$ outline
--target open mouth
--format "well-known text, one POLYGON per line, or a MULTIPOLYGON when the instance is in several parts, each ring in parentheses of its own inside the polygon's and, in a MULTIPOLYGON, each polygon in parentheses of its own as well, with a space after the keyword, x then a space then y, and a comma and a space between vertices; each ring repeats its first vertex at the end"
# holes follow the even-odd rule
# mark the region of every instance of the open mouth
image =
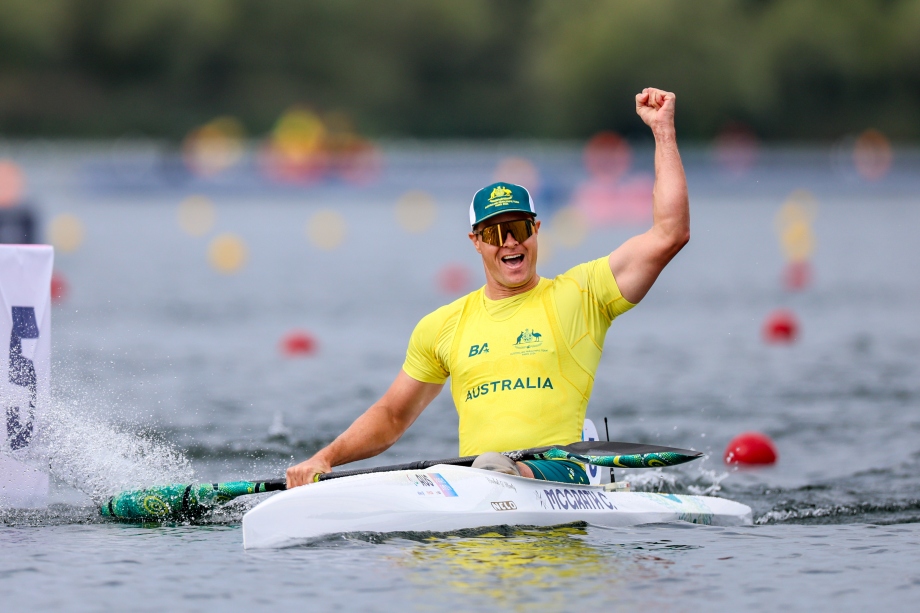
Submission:
POLYGON ((502 257, 502 262, 509 266, 509 267, 516 268, 522 265, 524 261, 524 254, 513 254, 506 256, 502 257))

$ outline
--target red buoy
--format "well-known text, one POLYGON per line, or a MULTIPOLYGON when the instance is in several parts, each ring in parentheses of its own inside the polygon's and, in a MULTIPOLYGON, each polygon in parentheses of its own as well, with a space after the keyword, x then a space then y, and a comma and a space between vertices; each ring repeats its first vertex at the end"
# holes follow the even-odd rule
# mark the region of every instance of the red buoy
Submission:
POLYGON ((754 432, 745 432, 735 437, 726 448, 723 458, 726 464, 740 464, 759 465, 772 464, 777 461, 778 455, 771 439, 762 433, 754 432))
POLYGON ((797 319, 791 311, 785 310, 777 310, 770 314, 766 320, 763 329, 764 340, 769 343, 776 344, 791 344, 797 340, 799 332, 799 324, 797 319))
POLYGON ((69 285, 64 277, 61 273, 54 271, 51 278, 50 292, 52 303, 56 304, 62 302, 66 297, 69 291, 69 285))
POLYGON ((472 283, 472 275, 467 267, 461 264, 447 264, 438 273, 437 282, 441 291, 447 294, 460 294, 466 292, 472 283))
POLYGON ((285 335, 282 339, 280 346, 281 352, 288 357, 301 357, 311 355, 317 350, 317 342, 314 337, 305 331, 297 330, 293 330, 285 335))

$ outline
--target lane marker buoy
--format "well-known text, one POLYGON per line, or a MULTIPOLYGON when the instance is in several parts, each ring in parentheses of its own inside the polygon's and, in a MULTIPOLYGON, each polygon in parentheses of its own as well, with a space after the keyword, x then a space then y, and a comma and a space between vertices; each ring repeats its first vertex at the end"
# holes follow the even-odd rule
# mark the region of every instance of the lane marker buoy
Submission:
POLYGON ((437 285, 442 292, 448 294, 459 294, 463 293, 468 289, 472 282, 472 276, 468 268, 461 264, 447 264, 439 270, 437 277, 437 285))
POLYGON ((84 228, 82 223, 79 218, 71 214, 60 214, 53 218, 50 223, 48 229, 49 240, 56 250, 61 252, 68 253, 74 252, 82 245, 84 238, 84 228))
POLYGON ((765 465, 773 464, 777 461, 778 455, 774 443, 767 435, 756 432, 747 432, 740 434, 730 441, 723 456, 723 460, 727 464, 765 465))
POLYGON ((288 357, 299 357, 308 356, 314 354, 318 348, 318 344, 315 338, 308 332, 301 330, 292 330, 283 336, 280 345, 281 352, 288 357))
POLYGON ((208 260, 214 269, 223 274, 232 274, 238 272, 245 263, 248 257, 248 252, 245 242, 239 237, 233 234, 225 233, 214 238, 210 243, 208 250, 208 260))
POLYGON ((784 309, 780 309, 770 314, 765 321, 763 328, 763 337, 766 342, 772 344, 789 344, 793 343, 797 340, 799 333, 799 324, 797 319, 792 312, 784 309))
POLYGON ((69 293, 69 284, 64 276, 59 272, 56 271, 52 273, 50 288, 51 299, 53 304, 58 304, 64 301, 69 293))

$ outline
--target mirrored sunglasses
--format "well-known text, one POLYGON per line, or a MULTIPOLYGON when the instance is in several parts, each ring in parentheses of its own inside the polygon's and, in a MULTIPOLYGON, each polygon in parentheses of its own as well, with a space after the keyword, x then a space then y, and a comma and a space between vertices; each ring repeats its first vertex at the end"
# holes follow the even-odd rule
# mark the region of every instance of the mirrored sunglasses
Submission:
POLYGON ((528 238, 533 235, 535 227, 534 221, 530 219, 517 220, 499 223, 484 227, 477 233, 485 243, 498 247, 503 246, 509 232, 517 242, 522 243, 528 238))

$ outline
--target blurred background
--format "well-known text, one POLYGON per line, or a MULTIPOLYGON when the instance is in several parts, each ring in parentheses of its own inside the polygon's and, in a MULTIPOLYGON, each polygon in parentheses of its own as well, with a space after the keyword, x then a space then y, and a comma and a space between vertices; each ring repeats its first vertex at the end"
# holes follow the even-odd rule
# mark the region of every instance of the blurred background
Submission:
MULTIPOLYGON (((481 263, 467 242, 467 206, 476 189, 494 180, 515 181, 531 189, 542 221, 540 271, 546 277, 605 254, 650 224, 654 144, 635 113, 634 95, 649 85, 677 92, 677 132, 690 183, 694 238, 642 305, 613 326, 588 416, 615 420, 611 435, 708 449, 718 459, 731 436, 750 428, 776 438, 781 458, 801 458, 866 432, 881 402, 892 410, 897 433, 913 431, 916 379, 918 258, 915 243, 920 162, 920 2, 913 0, 714 0, 706 3, 512 0, 335 2, 223 0, 2 0, 0 15, 0 241, 49 242, 56 247, 54 347, 58 445, 71 449, 62 475, 111 491, 122 478, 78 449, 114 446, 111 421, 176 444, 207 478, 275 472, 326 443, 384 391, 402 363, 407 340, 418 318, 482 284, 481 263), (840 431, 830 436, 815 425, 833 423, 840 431)), ((456 449, 456 414, 444 394, 393 451, 394 459, 452 455, 456 449)), ((117 457, 148 453, 126 438, 117 457)), ((801 466, 791 463, 784 479, 799 483, 801 466)))
POLYGON ((176 144, 195 127, 225 115, 238 118, 234 126, 250 137, 263 137, 292 104, 311 108, 323 115, 333 131, 355 130, 373 137, 476 138, 586 138, 602 128, 645 139, 627 95, 654 82, 680 94, 680 136, 708 142, 730 129, 771 141, 830 142, 870 126, 902 142, 920 137, 919 6, 910 0, 716 0, 700 5, 668 0, 648 4, 607 1, 568 3, 534 0, 448 2, 415 0, 368 3, 231 0, 154 0, 140 4, 117 0, 5 0, 0 7, 0 127, 6 137, 165 138, 176 144))

